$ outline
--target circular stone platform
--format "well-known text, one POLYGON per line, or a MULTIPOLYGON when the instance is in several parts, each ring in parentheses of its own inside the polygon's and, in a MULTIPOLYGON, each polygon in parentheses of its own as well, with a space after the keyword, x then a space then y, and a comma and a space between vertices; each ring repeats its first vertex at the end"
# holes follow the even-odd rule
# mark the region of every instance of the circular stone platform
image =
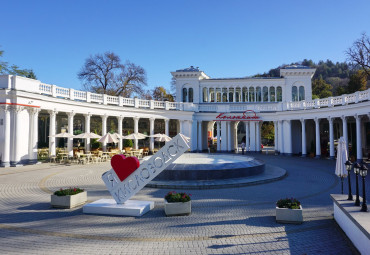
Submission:
POLYGON ((252 185, 269 182, 283 178, 286 174, 285 170, 278 167, 266 166, 263 161, 250 156, 231 154, 213 154, 191 153, 186 153, 179 158, 147 185, 147 187, 164 188, 205 189, 233 187, 252 185))

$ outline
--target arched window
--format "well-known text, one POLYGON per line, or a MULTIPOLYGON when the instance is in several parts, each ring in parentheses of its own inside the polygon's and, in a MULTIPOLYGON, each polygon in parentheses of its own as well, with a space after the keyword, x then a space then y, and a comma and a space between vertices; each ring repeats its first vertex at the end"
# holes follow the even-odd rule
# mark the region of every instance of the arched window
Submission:
POLYGON ((262 100, 261 95, 261 88, 260 87, 256 87, 256 102, 261 102, 261 98, 262 100))
POLYGON ((292 89, 292 101, 298 101, 298 95, 297 86, 293 86, 292 89))
POLYGON ((245 87, 243 87, 242 92, 242 100, 243 102, 247 102, 248 101, 247 94, 247 88, 245 87))
POLYGON ((203 89, 203 102, 207 102, 208 100, 208 96, 207 89, 205 86, 203 89))
POLYGON ((282 101, 282 87, 278 86, 276 91, 277 101, 280 102, 282 101))
POLYGON ((299 89, 299 101, 305 100, 305 91, 304 86, 300 86, 299 89))
POLYGON ((210 88, 209 90, 210 98, 210 102, 215 102, 214 92, 214 88, 210 88))
POLYGON ((229 102, 234 102, 234 88, 229 88, 229 102))
POLYGON ((228 102, 227 92, 227 88, 222 88, 222 101, 224 102, 228 102))
POLYGON ((271 86, 270 89, 270 102, 275 102, 275 87, 271 86))
POLYGON ((249 102, 255 102, 255 100, 254 87, 250 87, 249 90, 249 102))
POLYGON ((217 102, 221 102, 221 88, 216 88, 216 96, 217 102))
POLYGON ((240 102, 241 94, 241 88, 239 87, 238 86, 235 90, 235 102, 240 102))
POLYGON ((268 98, 268 87, 264 86, 263 89, 263 102, 268 102, 269 101, 268 98))
POLYGON ((193 88, 189 88, 189 102, 193 102, 193 88))
POLYGON ((187 88, 183 88, 183 100, 181 101, 186 102, 187 102, 187 88))

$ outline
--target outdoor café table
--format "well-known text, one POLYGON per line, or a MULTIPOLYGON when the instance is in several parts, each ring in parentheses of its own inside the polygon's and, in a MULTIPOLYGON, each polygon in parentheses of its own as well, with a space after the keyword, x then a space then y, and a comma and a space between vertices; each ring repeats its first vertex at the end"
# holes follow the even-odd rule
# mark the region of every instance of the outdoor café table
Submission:
POLYGON ((91 160, 92 154, 90 153, 88 154, 81 154, 79 155, 83 158, 86 158, 87 159, 87 163, 89 163, 91 160))
POLYGON ((57 153, 59 154, 57 155, 61 157, 61 161, 64 160, 68 160, 69 154, 65 152, 59 152, 61 153, 57 153))

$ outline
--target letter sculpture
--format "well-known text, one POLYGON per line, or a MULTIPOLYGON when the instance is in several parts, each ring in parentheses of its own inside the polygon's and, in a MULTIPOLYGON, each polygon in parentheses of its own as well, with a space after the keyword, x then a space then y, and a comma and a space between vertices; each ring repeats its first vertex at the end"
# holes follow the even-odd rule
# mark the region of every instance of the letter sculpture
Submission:
POLYGON ((112 196, 119 205, 124 203, 133 196, 160 173, 170 164, 174 161, 190 148, 187 141, 182 134, 179 134, 170 141, 148 160, 143 160, 143 161, 139 168, 139 162, 136 158, 132 157, 125 158, 123 155, 117 155, 113 157, 111 163, 112 169, 106 172, 101 176, 107 188, 112 196))

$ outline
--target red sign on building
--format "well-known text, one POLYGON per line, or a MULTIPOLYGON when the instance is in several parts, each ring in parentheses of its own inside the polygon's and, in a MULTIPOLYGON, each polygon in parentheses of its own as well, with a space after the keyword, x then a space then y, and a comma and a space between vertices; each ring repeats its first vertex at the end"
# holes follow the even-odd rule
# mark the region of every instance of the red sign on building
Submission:
POLYGON ((246 111, 240 114, 221 113, 216 117, 215 121, 259 121, 260 119, 253 110, 246 110, 246 111))

